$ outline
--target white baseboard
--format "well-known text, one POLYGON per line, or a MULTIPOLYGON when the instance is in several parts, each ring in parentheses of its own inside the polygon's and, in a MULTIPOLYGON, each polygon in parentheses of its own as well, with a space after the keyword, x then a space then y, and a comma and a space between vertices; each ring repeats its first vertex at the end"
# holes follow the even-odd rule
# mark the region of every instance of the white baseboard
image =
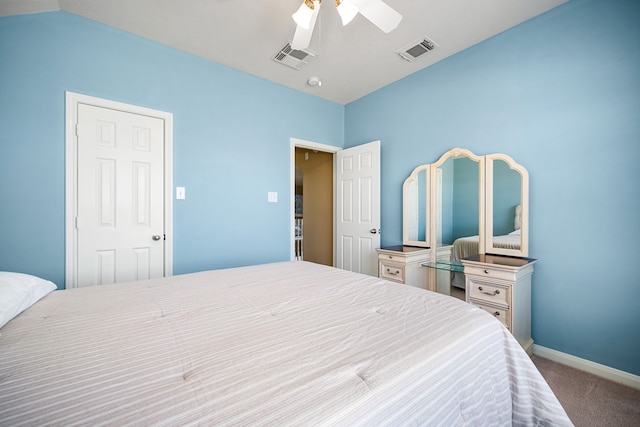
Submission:
POLYGON ((600 364, 584 359, 548 348, 535 344, 533 344, 533 354, 568 366, 580 370, 587 372, 600 377, 638 389, 640 389, 640 376, 623 371, 600 364))

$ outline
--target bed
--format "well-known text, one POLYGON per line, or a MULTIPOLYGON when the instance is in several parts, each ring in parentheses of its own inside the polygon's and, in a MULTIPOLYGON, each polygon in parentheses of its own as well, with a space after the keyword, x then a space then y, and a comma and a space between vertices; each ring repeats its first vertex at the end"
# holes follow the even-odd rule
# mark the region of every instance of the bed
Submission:
POLYGON ((458 425, 572 425, 561 405, 522 348, 501 323, 482 310, 454 298, 368 276, 302 261, 201 272, 145 281, 50 292, 0 328, 0 425, 23 426, 42 425, 214 425, 218 426, 395 425, 453 426, 458 425))

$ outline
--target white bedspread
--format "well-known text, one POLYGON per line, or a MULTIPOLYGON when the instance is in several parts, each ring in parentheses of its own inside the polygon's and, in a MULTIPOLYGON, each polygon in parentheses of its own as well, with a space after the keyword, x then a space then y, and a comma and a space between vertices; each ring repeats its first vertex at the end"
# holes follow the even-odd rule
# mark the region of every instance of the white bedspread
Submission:
POLYGON ((53 292, 0 329, 0 426, 39 425, 217 425, 241 426, 368 425, 476 425, 571 425, 565 412, 526 354, 505 328, 489 314, 455 298, 307 262, 290 262, 205 272, 147 281, 53 292))

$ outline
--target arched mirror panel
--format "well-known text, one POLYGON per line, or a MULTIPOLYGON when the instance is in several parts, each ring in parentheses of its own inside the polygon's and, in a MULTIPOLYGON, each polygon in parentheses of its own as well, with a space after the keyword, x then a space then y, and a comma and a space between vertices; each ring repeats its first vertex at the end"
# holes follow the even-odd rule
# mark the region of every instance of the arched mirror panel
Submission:
POLYGON ((442 200, 441 206, 442 212, 441 239, 436 246, 449 245, 459 238, 479 235, 479 187, 480 183, 479 170, 479 163, 465 156, 450 158, 440 167, 442 177, 441 196, 437 197, 442 200))
POLYGON ((428 197, 430 182, 430 165, 422 165, 417 167, 405 181, 403 187, 403 245, 423 247, 429 247, 430 243, 429 232, 430 231, 428 217, 430 203, 428 197))
MULTIPOLYGON (((465 149, 455 148, 444 154, 432 167, 432 232, 433 240, 432 263, 442 266, 453 265, 460 265, 460 259, 483 252, 484 246, 481 230, 484 226, 484 192, 483 187, 484 167, 483 158, 465 149)), ((449 295, 465 288, 465 277, 453 267, 450 276, 443 280, 442 273, 436 281, 436 291, 449 295)))
POLYGON ((510 157, 504 154, 486 155, 486 182, 485 180, 487 207, 486 242, 485 253, 522 257, 528 256, 528 172, 524 167, 518 164, 510 157))

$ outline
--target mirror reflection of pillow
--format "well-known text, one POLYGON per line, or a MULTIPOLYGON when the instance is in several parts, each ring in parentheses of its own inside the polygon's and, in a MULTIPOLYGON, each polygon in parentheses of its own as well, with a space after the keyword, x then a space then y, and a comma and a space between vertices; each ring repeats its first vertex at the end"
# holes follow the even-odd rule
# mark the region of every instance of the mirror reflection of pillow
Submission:
POLYGON ((522 218, 522 205, 520 204, 515 207, 514 227, 515 230, 519 230, 521 228, 522 218))
POLYGON ((509 233, 509 235, 521 235, 521 231, 522 230, 518 229, 516 230, 515 230, 509 233))

